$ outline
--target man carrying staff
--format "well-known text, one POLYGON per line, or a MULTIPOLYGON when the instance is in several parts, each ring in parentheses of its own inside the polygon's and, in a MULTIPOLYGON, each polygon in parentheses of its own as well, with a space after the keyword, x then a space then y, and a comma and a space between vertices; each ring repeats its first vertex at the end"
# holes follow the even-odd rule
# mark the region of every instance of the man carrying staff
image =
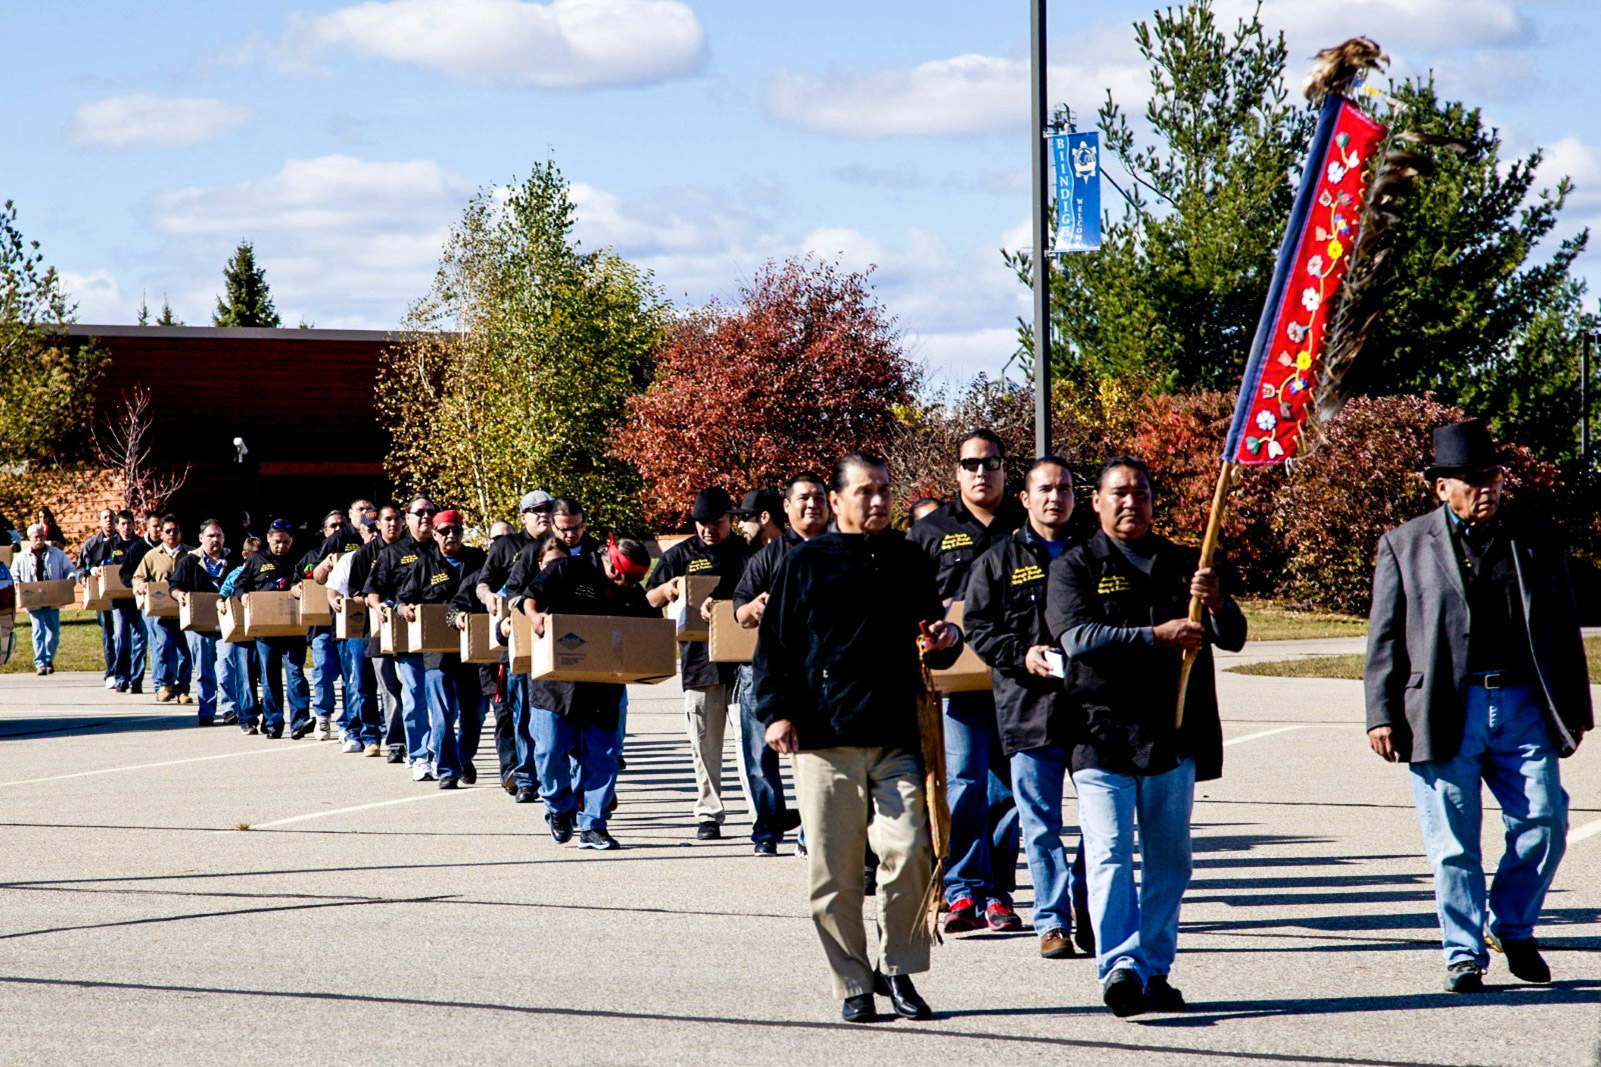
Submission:
POLYGON ((1152 482, 1144 462, 1122 455, 1103 464, 1091 502, 1101 529, 1051 565, 1048 576, 1046 627, 1069 657, 1068 691, 1086 719, 1070 758, 1087 866, 1089 905, 1104 1003, 1120 1018, 1146 1011, 1182 1011, 1184 998, 1167 980, 1175 955, 1180 902, 1191 875, 1191 816, 1195 783, 1221 776, 1222 740, 1210 646, 1236 651, 1246 642, 1246 621, 1211 568, 1198 568, 1199 550, 1177 544, 1152 531, 1152 482), (1175 724, 1183 652, 1198 651, 1188 683, 1181 728, 1175 724), (1203 602, 1202 622, 1187 618, 1191 597, 1203 602), (1138 827, 1140 877, 1135 889, 1134 844, 1138 827))
POLYGON ((1565 849, 1569 802, 1560 780, 1559 759, 1571 755, 1594 724, 1588 676, 1566 551, 1551 538, 1501 510, 1501 460, 1483 422, 1468 420, 1434 430, 1434 464, 1424 473, 1442 506, 1383 535, 1378 544, 1365 673, 1369 743, 1379 757, 1409 763, 1413 797, 1431 867, 1447 971, 1444 986, 1449 993, 1480 993, 1489 961, 1485 931, 1515 977, 1537 984, 1552 980, 1532 931, 1565 849), (1481 850, 1482 780, 1500 805, 1507 846, 1486 896, 1481 850))
MULTIPOLYGON (((791 477, 785 484, 781 503, 790 528, 761 546, 747 564, 731 598, 736 621, 744 628, 758 628, 768 602, 774 574, 792 549, 826 532, 830 516, 825 483, 819 475, 804 471, 791 477)), ((785 832, 799 825, 799 814, 787 809, 777 751, 766 743, 765 725, 757 719, 752 665, 738 666, 737 699, 740 715, 742 768, 753 803, 752 842, 756 856, 775 856, 785 832)), ((747 494, 741 511, 763 517, 758 536, 779 528, 772 518, 775 503, 762 497, 763 490, 747 494)))
POLYGON ((1070 865, 1062 840, 1063 785, 1068 772, 1068 755, 1079 736, 1079 713, 1064 688, 1060 652, 1054 648, 1046 624, 1047 571, 1069 549, 1067 526, 1075 505, 1071 472, 1060 458, 1037 458, 1027 470, 1020 499, 1028 517, 1019 531, 984 554, 973 566, 966 588, 964 625, 968 643, 990 667, 1001 743, 1007 751, 1034 891, 1033 922, 1042 958, 1074 957, 1075 911, 1079 944, 1093 952, 1093 935, 1089 933, 1082 845, 1070 865))
MULTIPOLYGON (((496 711, 495 734, 502 786, 520 803, 531 803, 538 799, 534 749, 527 716, 527 674, 511 674, 509 655, 503 647, 501 654, 502 698, 496 711)), ((474 590, 480 601, 492 615, 497 611, 497 602, 525 551, 550 532, 555 498, 545 490, 537 489, 524 495, 518 504, 522 528, 494 542, 474 590)), ((521 565, 529 577, 538 570, 538 562, 521 565)))
MULTIPOLYGON (((539 786, 552 839, 560 844, 573 838, 575 818, 580 849, 613 850, 621 847, 607 830, 607 814, 614 804, 619 746, 618 720, 625 688, 622 684, 533 680, 529 686, 530 715, 536 746, 539 786)), ((527 614, 535 637, 543 636, 548 616, 569 614, 635 617, 659 617, 639 586, 651 564, 647 550, 637 540, 610 541, 602 551, 558 558, 531 574, 526 584, 513 592, 512 607, 527 614)))
MULTIPOLYGON (((211 726, 220 714, 222 723, 235 724, 240 721, 242 679, 238 677, 231 645, 219 650, 220 630, 189 631, 185 634, 198 695, 197 719, 200 726, 211 726)), ((208 518, 199 528, 200 547, 179 558, 169 580, 174 599, 183 607, 193 593, 217 593, 228 569, 229 561, 224 544, 224 531, 219 521, 208 518)))
MULTIPOLYGON (((705 641, 680 642, 680 664, 685 703, 686 729, 690 743, 697 792, 694 813, 697 823, 696 839, 712 841, 721 837, 720 827, 726 815, 722 799, 723 748, 735 673, 733 664, 710 662, 705 641)), ((731 519, 732 501, 724 489, 712 486, 698 493, 691 508, 696 534, 666 550, 651 575, 652 586, 646 592, 652 606, 660 608, 687 595, 687 577, 716 577, 715 599, 729 599, 749 557, 744 539, 732 535, 731 519)), ((699 616, 701 603, 687 605, 687 610, 699 616)))
POLYGON ((753 669, 757 719, 765 724, 768 744, 793 757, 797 801, 808 843, 808 871, 812 912, 846 1022, 876 1019, 875 992, 888 996, 897 1014, 923 1020, 932 1014, 910 979, 928 968, 929 952, 922 902, 930 887, 932 854, 922 778, 918 716, 922 680, 918 659, 919 635, 931 667, 949 666, 960 650, 961 632, 946 622, 933 569, 925 555, 889 527, 891 497, 887 469, 876 456, 852 452, 835 466, 830 501, 838 528, 793 547, 777 569, 761 621, 753 669), (880 859, 878 883, 879 961, 876 969, 868 956, 862 913, 861 861, 868 842, 880 859))
MULTIPOLYGON (((1019 844, 1018 818, 1011 787, 1010 770, 998 732, 994 694, 988 690, 950 694, 944 702, 948 800, 951 816, 950 861, 943 879, 948 910, 944 930, 953 933, 987 928, 1004 932, 1022 928, 1011 899, 1019 844)), ((1020 527, 1024 515, 1016 500, 1005 496, 1005 459, 1001 439, 989 429, 972 429, 959 441, 956 474, 958 495, 909 529, 908 539, 925 552, 936 568, 942 600, 947 604, 962 598, 970 567, 989 547, 1006 539, 1020 527)))

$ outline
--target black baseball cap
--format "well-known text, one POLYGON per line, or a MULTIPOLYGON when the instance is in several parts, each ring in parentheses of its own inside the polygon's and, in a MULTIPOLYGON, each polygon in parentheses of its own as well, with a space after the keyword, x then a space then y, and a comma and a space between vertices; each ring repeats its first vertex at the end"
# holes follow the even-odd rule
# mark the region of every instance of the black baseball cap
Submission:
POLYGON ((782 512, 782 496, 772 489, 755 489, 745 494, 739 507, 734 510, 734 514, 741 517, 754 517, 765 511, 777 518, 782 512))
POLYGON ((732 509, 732 500, 726 491, 720 487, 711 487, 701 490, 695 497, 691 514, 693 520, 699 522, 714 522, 726 516, 732 509))

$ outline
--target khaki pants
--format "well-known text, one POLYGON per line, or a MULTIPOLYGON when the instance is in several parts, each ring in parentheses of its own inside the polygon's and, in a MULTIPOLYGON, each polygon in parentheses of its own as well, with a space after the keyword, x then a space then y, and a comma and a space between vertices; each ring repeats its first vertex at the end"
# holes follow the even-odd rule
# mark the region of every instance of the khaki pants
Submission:
MULTIPOLYGON (((684 690, 686 730, 690 745, 696 785, 696 798, 694 813, 697 822, 723 823, 726 814, 722 799, 722 775, 725 732, 730 719, 729 688, 721 684, 702 688, 692 688, 684 690)), ((736 714, 735 731, 739 728, 736 714)))
POLYGON ((921 905, 930 884, 932 858, 918 757, 903 749, 840 747, 796 753, 793 759, 795 789, 808 849, 808 874, 813 918, 832 972, 834 991, 838 1000, 873 991, 873 965, 868 956, 863 916, 862 856, 868 842, 879 858, 877 895, 880 969, 886 976, 926 972, 929 965, 929 939, 924 929, 921 905))

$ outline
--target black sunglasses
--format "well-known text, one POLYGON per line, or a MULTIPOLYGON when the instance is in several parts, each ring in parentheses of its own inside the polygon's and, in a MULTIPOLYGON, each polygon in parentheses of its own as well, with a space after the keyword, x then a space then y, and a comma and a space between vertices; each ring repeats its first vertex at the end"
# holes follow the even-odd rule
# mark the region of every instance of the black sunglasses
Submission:
POLYGON ((1001 470, 1005 463, 1004 457, 996 455, 985 457, 974 457, 959 459, 959 466, 964 470, 970 472, 976 472, 981 469, 992 472, 1001 470))
POLYGON ((448 525, 436 526, 433 531, 443 537, 447 537, 460 534, 462 530, 462 526, 446 524, 448 525))
POLYGON ((409 513, 415 517, 431 517, 437 513, 439 509, 435 508, 420 508, 409 513))

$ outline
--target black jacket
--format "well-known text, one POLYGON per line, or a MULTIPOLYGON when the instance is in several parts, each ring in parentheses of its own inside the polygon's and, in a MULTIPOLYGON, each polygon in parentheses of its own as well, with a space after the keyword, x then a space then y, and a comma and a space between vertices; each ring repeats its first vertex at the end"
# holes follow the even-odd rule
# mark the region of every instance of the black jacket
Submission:
MULTIPOLYGON (((1128 775, 1165 774, 1187 757, 1195 760, 1197 781, 1220 777, 1222 768, 1222 739, 1210 644, 1236 651, 1246 642, 1245 620, 1232 601, 1215 617, 1203 610, 1206 636, 1188 681, 1183 728, 1173 728, 1182 655, 1176 650, 1147 643, 1121 643, 1071 657, 1067 689, 1085 715, 1083 734, 1073 750, 1072 769, 1096 768, 1128 775)), ((1046 627, 1057 644, 1074 625, 1087 622, 1127 628, 1145 628, 1188 615, 1190 579, 1199 565, 1199 551, 1150 534, 1147 546, 1155 549, 1152 574, 1144 574, 1104 532, 1098 530, 1087 544, 1076 547, 1051 565, 1048 580, 1046 627)))
MULTIPOLYGON (((713 546, 706 545, 697 536, 687 539, 665 551, 648 580, 653 590, 680 575, 713 576, 719 579, 714 595, 718 599, 729 599, 744 570, 749 553, 748 544, 735 534, 713 546)), ((732 686, 738 664, 710 662, 706 642, 683 642, 679 645, 681 678, 683 688, 704 688, 720 684, 732 686)), ((698 612, 699 604, 693 604, 689 610, 698 612)))
MULTIPOLYGON (((923 688, 916 644, 920 623, 940 620, 945 615, 931 563, 898 531, 874 535, 829 532, 793 548, 778 567, 760 628, 753 666, 756 718, 765 724, 788 719, 795 727, 801 749, 812 750, 843 746, 896 747, 918 752, 917 699, 923 688)), ((950 666, 961 650, 960 640, 951 648, 928 658, 932 667, 950 666)))
POLYGON ((301 576, 292 552, 277 556, 263 550, 251 555, 244 565, 243 571, 234 586, 241 593, 264 591, 286 591, 300 582, 301 576))
POLYGON ((405 580, 407 571, 416 564, 425 550, 431 548, 434 543, 432 539, 420 542, 406 533, 378 551, 361 591, 363 596, 376 593, 383 602, 397 602, 397 594, 405 580))
MULTIPOLYGON (((380 553, 391 545, 410 539, 404 534, 396 542, 384 543, 380 534, 357 549, 351 564, 348 586, 353 597, 363 600, 365 587, 380 553)), ((365 655, 370 658, 381 657, 381 635, 378 626, 369 615, 366 642, 365 655)))
MULTIPOLYGON (((211 593, 218 593, 221 578, 213 578, 203 564, 204 549, 197 549, 184 553, 177 561, 169 581, 169 586, 173 591, 211 593)), ((234 564, 228 552, 224 549, 221 577, 225 577, 234 564)))
MULTIPOLYGON (((1368 728, 1389 724, 1400 760, 1412 762, 1446 760, 1458 754, 1464 731, 1470 623, 1466 590, 1452 546, 1445 507, 1386 533, 1379 541, 1366 657, 1365 682, 1368 728)), ((1517 658, 1533 665, 1533 689, 1543 704, 1548 731, 1561 756, 1570 755, 1593 724, 1590 688, 1575 599, 1565 548, 1508 513, 1502 518, 1516 572, 1524 630, 1528 639, 1527 659, 1520 648, 1517 658)))
POLYGON ((991 548, 972 565, 965 592, 963 627, 969 644, 990 667, 999 733, 1007 754, 1048 745, 1070 746, 1076 740, 1080 716, 1061 679, 1038 677, 1027 670, 1024 659, 1030 646, 1054 644, 1046 626, 1047 574, 1053 561, 1046 547, 1030 538, 1025 527, 991 548))
POLYGON ((478 580, 488 585, 491 591, 498 595, 511 577, 514 563, 523 549, 534 543, 534 539, 522 528, 496 539, 489 549, 484 567, 480 571, 478 580))
MULTIPOLYGON (((660 611, 650 606, 640 586, 619 587, 606 575, 600 554, 591 554, 555 560, 534 575, 526 593, 541 613, 660 618, 660 611)), ((625 688, 622 684, 529 680, 529 700, 531 705, 567 718, 593 723, 604 728, 615 728, 625 688)))
POLYGON ((1010 495, 1005 497, 988 528, 966 508, 959 495, 912 526, 906 535, 935 565, 940 596, 945 601, 964 599, 963 592, 970 567, 989 547, 1005 539, 1021 527, 1025 514, 1019 502, 1010 495))
MULTIPOLYGON (((463 544, 457 555, 460 566, 452 566, 435 540, 420 545, 416 562, 406 569, 395 595, 396 604, 450 604, 462 589, 470 591, 475 584, 486 557, 484 550, 463 544)), ((453 669, 460 664, 459 654, 430 652, 423 655, 425 668, 433 669, 453 669)))
POLYGON ((150 542, 146 536, 138 535, 125 542, 121 542, 124 552, 119 565, 119 574, 124 585, 132 587, 134 573, 145 555, 155 547, 155 543, 150 542))
POLYGON ((113 534, 97 533, 85 541, 79 555, 79 570, 87 575, 90 568, 102 565, 110 558, 118 539, 113 531, 113 534))
POLYGON ((793 548, 805 542, 794 530, 786 529, 781 537, 759 548, 750 557, 732 594, 732 602, 736 610, 745 606, 771 590, 773 579, 780 564, 793 548))

